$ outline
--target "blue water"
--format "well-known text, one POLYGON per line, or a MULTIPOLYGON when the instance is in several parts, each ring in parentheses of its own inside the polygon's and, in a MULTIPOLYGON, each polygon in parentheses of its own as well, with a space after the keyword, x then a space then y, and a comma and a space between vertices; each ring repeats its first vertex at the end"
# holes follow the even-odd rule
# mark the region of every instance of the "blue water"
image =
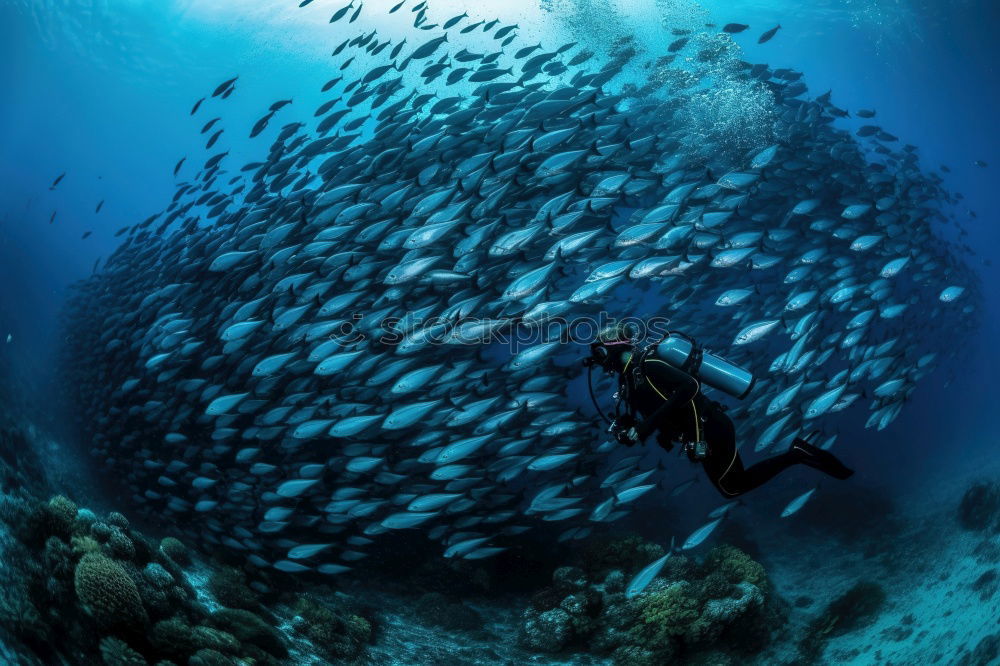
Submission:
MULTIPOLYGON (((8 1, 0 8, 4 35, 0 82, 8 93, 0 113, 2 188, 0 327, 18 339, 13 361, 25 377, 48 376, 64 287, 89 273, 95 260, 116 248, 113 231, 156 212, 173 195, 171 170, 180 156, 201 154, 200 123, 211 115, 188 116, 193 101, 229 76, 241 74, 239 101, 215 107, 228 127, 250 126, 275 98, 296 97, 284 118, 288 122, 321 104, 320 85, 335 74, 327 56, 334 41, 326 24, 327 3, 315 3, 299 11, 292 3, 239 3, 225 7, 209 2, 44 4, 8 1), (69 174, 54 192, 47 187, 63 171, 69 174), (107 201, 99 215, 93 210, 102 198, 107 201), (58 211, 55 224, 46 224, 53 211, 58 211)), ((1000 140, 993 113, 1000 95, 993 32, 1000 17, 1000 7, 985 1, 932 2, 828 1, 819 3, 702 2, 712 21, 749 23, 752 28, 736 37, 748 60, 802 70, 813 95, 831 89, 834 103, 845 109, 877 109, 877 123, 919 148, 924 165, 948 164, 947 186, 962 193, 979 218, 966 220, 967 242, 986 259, 997 242, 994 170, 973 167, 973 160, 995 161, 1000 140), (758 33, 780 22, 778 37, 763 45, 755 44, 758 33)), ((922 387, 891 431, 872 440, 859 432, 854 446, 861 471, 887 482, 883 469, 892 466, 892 484, 909 485, 976 448, 992 446, 991 388, 1000 369, 992 341, 997 321, 995 302, 988 298, 981 338, 967 343, 976 352, 960 367, 943 369, 957 378, 945 390, 942 379, 922 387)), ((528 2, 495 8, 503 21, 526 23, 524 43, 545 30, 568 32, 564 19, 576 25, 599 25, 615 6, 614 2, 547 4, 545 12, 528 2)), ((653 48, 667 39, 655 26, 656 7, 626 3, 618 33, 632 32, 653 48)), ((226 135, 230 151, 251 160, 250 141, 226 135)), ((686 3, 663 3, 682 18, 692 15, 686 3)), ((986 285, 997 279, 996 267, 978 266, 986 285)), ((864 124, 863 119, 845 119, 844 126, 864 124)))
MULTIPOLYGON (((7 0, 0 5, 0 221, 0 346, 34 419, 58 431, 61 414, 46 400, 61 388, 56 360, 60 339, 60 314, 69 285, 90 274, 94 262, 117 248, 116 230, 158 212, 174 193, 173 164, 186 155, 189 167, 204 160, 202 122, 221 114, 233 164, 253 160, 262 148, 235 128, 249 128, 274 100, 293 97, 295 102, 278 114, 276 125, 306 117, 325 99, 320 85, 337 74, 328 55, 341 36, 325 21, 341 3, 319 0, 300 10, 292 1, 130 0, 7 0), (193 102, 225 79, 239 74, 238 94, 225 102, 210 100, 196 117, 188 115, 193 102), (54 191, 48 186, 64 171, 67 175, 54 191)), ((872 121, 918 148, 924 168, 947 164, 946 186, 965 195, 957 214, 969 234, 960 240, 976 251, 967 258, 986 286, 982 325, 970 339, 933 341, 936 346, 962 345, 964 352, 921 384, 898 420, 878 434, 848 423, 843 429, 837 451, 851 461, 861 485, 883 487, 899 498, 913 498, 1000 461, 995 446, 1000 437, 996 393, 1000 375, 998 265, 987 265, 1000 245, 1000 201, 996 187, 1000 156, 996 111, 1000 106, 1000 43, 1000 4, 986 0, 817 0, 813 2, 707 0, 698 7, 686 2, 527 1, 465 4, 489 6, 474 13, 522 25, 520 43, 561 43, 584 29, 611 35, 634 34, 645 47, 662 51, 672 38, 659 27, 660 17, 701 15, 713 23, 744 22, 752 27, 736 37, 746 60, 803 71, 812 96, 832 89, 832 103, 849 110, 876 109, 875 121, 854 117, 837 122, 852 129, 872 121), (756 44, 758 34, 780 23, 782 30, 767 44, 756 44)), ((463 2, 434 3, 439 18, 461 13, 463 2)), ((405 24, 379 24, 381 36, 406 35, 405 24)))

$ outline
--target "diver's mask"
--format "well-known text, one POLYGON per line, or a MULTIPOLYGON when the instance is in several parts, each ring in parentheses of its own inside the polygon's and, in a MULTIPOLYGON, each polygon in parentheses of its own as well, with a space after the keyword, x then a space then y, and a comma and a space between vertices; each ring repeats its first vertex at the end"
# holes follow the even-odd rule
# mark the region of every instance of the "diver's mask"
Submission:
POLYGON ((596 341, 591 344, 591 356, 584 360, 584 365, 588 367, 598 366, 602 368, 610 374, 615 371, 612 365, 612 354, 622 351, 626 351, 631 350, 633 344, 631 340, 618 340, 614 341, 596 341), (625 347, 625 349, 617 349, 621 347, 625 347))

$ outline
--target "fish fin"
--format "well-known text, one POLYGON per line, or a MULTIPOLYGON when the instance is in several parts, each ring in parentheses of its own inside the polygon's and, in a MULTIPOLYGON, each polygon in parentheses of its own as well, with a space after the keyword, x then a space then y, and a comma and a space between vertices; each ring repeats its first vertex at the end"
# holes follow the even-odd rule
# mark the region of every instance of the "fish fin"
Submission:
MULTIPOLYGON (((564 266, 566 262, 566 260, 562 252, 562 247, 557 245, 553 261, 553 265, 560 268, 564 266)), ((546 284, 546 289, 548 286, 546 284)))

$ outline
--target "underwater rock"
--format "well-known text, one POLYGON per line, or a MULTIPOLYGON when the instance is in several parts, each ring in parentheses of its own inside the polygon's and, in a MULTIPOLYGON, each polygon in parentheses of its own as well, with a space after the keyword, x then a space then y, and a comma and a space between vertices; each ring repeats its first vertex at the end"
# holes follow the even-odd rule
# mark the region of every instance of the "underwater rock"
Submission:
POLYGON ((829 604, 824 614, 835 622, 835 627, 830 631, 831 635, 838 635, 850 632, 872 623, 884 606, 886 599, 886 593, 883 587, 877 583, 866 581, 855 585, 842 595, 829 604))
POLYGON ((958 507, 958 522, 964 529, 974 531, 982 531, 988 528, 995 529, 1000 511, 1000 489, 995 482, 980 481, 975 483, 966 490, 958 507))
POLYGON ((48 655, 52 650, 53 628, 31 599, 30 592, 25 581, 13 584, 0 586, 0 622, 12 638, 21 642, 40 656, 48 655))
MULTIPOLYGON (((50 467, 40 454, 39 450, 20 427, 0 427, 0 486, 6 493, 25 492, 38 496, 44 495, 48 485, 47 475, 50 471, 50 467)), ((1 397, 0 401, 9 410, 12 402, 10 397, 1 397)), ((9 377, 8 373, 0 372, 0 376, 9 377)), ((5 387, 0 386, 0 394, 5 387)))
POLYGON ((996 663, 997 658, 1000 657, 1000 632, 988 635, 981 639, 974 649, 965 653, 962 658, 957 662, 957 666, 985 666, 996 663))
POLYGON ((483 619, 477 611, 458 601, 451 600, 444 594, 437 592, 428 592, 419 598, 414 607, 415 614, 430 624, 451 630, 466 631, 472 631, 482 629, 483 619))
POLYGON ((996 569, 989 569, 980 575, 971 585, 972 590, 978 593, 981 601, 986 602, 996 593, 998 585, 998 574, 996 569))
POLYGON ((24 497, 11 494, 4 494, 0 499, 0 522, 6 523, 18 537, 22 541, 26 540, 25 527, 32 512, 32 507, 30 502, 24 497))
POLYGON ((856 584, 843 594, 833 600, 817 618, 809 625, 804 638, 799 643, 799 654, 808 661, 816 660, 821 656, 827 640, 831 637, 845 634, 869 625, 874 621, 885 605, 886 592, 880 584, 869 581, 863 581, 856 584))

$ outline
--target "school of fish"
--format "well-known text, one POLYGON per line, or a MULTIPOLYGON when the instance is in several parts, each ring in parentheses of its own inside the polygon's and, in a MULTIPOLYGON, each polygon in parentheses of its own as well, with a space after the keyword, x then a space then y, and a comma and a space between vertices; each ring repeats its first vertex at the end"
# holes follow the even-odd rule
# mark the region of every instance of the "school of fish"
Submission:
MULTIPOLYGON (((127 489, 135 505, 203 542, 245 554, 248 564, 291 572, 341 573, 351 569, 383 534, 419 528, 451 559, 493 557, 532 526, 553 526, 562 540, 586 537, 596 524, 618 520, 664 485, 652 449, 621 457, 592 413, 569 394, 586 346, 551 338, 513 349, 497 341, 538 323, 655 313, 759 377, 750 396, 730 410, 746 450, 779 452, 797 435, 820 429, 829 448, 837 418, 863 419, 879 430, 894 420, 917 384, 978 320, 979 285, 959 245, 946 239, 953 194, 919 164, 918 151, 878 128, 859 137, 840 127, 829 93, 811 99, 799 72, 742 62, 734 36, 747 26, 689 34, 647 62, 627 39, 600 55, 575 42, 552 48, 519 44, 516 26, 458 16, 432 24, 426 3, 414 4, 414 36, 394 44, 373 30, 347 36, 364 5, 350 3, 331 17, 338 33, 336 76, 323 89, 332 97, 309 121, 284 123, 259 161, 235 166, 225 150, 203 158, 162 212, 122 230, 119 249, 73 290, 65 319, 67 384, 92 452, 127 489), (690 136, 691 113, 716 86, 735 85, 767 103, 764 127, 755 136, 690 136)), ((234 77, 195 104, 192 114, 235 93, 234 77)), ((282 99, 250 131, 255 137, 295 105, 282 99)), ((682 548, 700 544, 729 510, 722 508, 682 548)), ((634 585, 637 594, 656 573, 652 567, 634 585)), ((225 140, 219 127, 207 143, 225 140)))

